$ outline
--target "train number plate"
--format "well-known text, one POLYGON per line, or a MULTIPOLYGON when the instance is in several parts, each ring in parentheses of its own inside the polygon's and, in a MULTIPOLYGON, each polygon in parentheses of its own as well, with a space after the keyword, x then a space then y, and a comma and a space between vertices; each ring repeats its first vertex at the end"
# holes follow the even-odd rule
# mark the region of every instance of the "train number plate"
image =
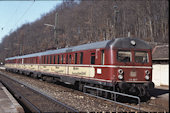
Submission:
POLYGON ((130 73, 130 77, 136 77, 136 72, 135 71, 131 71, 130 73))

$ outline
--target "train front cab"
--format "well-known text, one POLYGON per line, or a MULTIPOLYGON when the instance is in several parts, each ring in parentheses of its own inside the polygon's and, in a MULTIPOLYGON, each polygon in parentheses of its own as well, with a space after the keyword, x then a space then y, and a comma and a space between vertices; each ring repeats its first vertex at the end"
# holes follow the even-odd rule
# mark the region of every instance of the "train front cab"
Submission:
MULTIPOLYGON (((113 56, 111 60, 113 66, 112 69, 113 74, 110 76, 114 76, 115 77, 111 77, 115 82, 116 80, 116 90, 119 92, 135 95, 141 97, 149 96, 149 89, 150 89, 154 88, 154 84, 152 81, 152 56, 151 49, 141 48, 137 48, 140 46, 135 46, 131 44, 129 47, 130 48, 124 47, 114 47, 110 49, 110 56, 113 56)), ((138 42, 137 44, 141 41, 136 41, 138 42)), ((125 43, 128 45, 127 43, 128 41, 125 43)))

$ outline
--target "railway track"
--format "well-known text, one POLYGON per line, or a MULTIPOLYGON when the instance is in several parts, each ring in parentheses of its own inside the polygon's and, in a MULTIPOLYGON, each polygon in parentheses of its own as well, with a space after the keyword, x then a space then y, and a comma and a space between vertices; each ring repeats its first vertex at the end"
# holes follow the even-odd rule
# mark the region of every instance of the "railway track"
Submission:
MULTIPOLYGON (((156 111, 161 112, 169 112, 169 108, 166 108, 163 106, 154 102, 152 101, 154 100, 150 100, 146 102, 141 102, 140 105, 140 111, 143 112, 158 112, 156 111)), ((109 107, 110 111, 123 112, 133 112, 131 111, 135 112, 133 111, 137 112, 139 110, 134 110, 127 107, 120 105, 118 105, 111 103, 108 104, 112 104, 113 105, 112 107, 114 108, 110 109, 109 107)), ((25 79, 27 78, 28 80, 28 77, 21 75, 23 76, 14 74, 12 74, 4 71, 2 72, 10 75, 11 74, 13 76, 18 76, 22 77, 22 81, 25 77, 25 79)), ((127 101, 123 103, 129 105, 130 105, 134 107, 135 107, 139 106, 133 103, 134 102, 130 103, 132 102, 128 103, 127 101)), ((64 94, 68 92, 72 93, 69 91, 71 90, 65 89, 65 91, 63 91, 61 90, 57 92, 62 93, 64 94)), ((76 96, 76 97, 80 97, 80 102, 82 97, 83 98, 85 99, 87 97, 83 97, 80 92, 80 96, 76 96)), ((107 103, 109 102, 107 102, 104 100, 103 102, 101 101, 103 103, 107 103)), ((97 99, 95 100, 100 100, 100 99, 95 98, 97 99)), ((79 108, 74 107, 77 109, 79 108)), ((83 107, 86 108, 87 110, 87 107, 83 107)), ((75 97, 73 96, 72 96, 73 98, 75 97)), ((106 110, 104 109, 103 109, 104 111, 106 110)), ((92 100, 91 97, 90 99, 92 100)), ((52 83, 51 85, 53 85, 52 83)), ((68 95, 70 95, 69 93, 68 95)), ((70 98, 69 96, 68 98, 70 98)), ((85 103, 84 105, 86 105, 85 103)), ((81 106, 80 104, 79 106, 81 106)), ((79 111, 81 111, 80 109, 79 111)))
POLYGON ((0 79, 1 81, 7 88, 17 99, 23 106, 27 112, 39 112, 37 113, 46 112, 79 112, 73 108, 70 107, 65 104, 64 104, 53 98, 43 93, 32 87, 20 82, 19 81, 15 79, 5 75, 1 73, 0 79))

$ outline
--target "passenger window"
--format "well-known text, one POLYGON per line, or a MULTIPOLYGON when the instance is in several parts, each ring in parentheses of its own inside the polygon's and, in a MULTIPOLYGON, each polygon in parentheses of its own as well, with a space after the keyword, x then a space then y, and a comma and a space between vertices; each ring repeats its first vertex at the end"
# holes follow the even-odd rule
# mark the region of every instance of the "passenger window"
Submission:
POLYGON ((69 55, 69 64, 71 64, 71 55, 69 55))
POLYGON ((132 56, 130 51, 126 51, 120 50, 117 52, 117 60, 120 62, 131 62, 132 60, 132 56))
POLYGON ((77 64, 77 53, 75 53, 75 64, 77 64))
POLYGON ((105 61, 105 55, 104 50, 101 50, 101 65, 104 65, 105 61))
POLYGON ((83 64, 83 52, 80 52, 80 64, 83 64))
POLYGON ((66 64, 68 64, 68 55, 66 55, 66 64))
POLYGON ((91 64, 95 64, 95 53, 91 53, 91 64))
POLYGON ((50 64, 52 64, 52 56, 50 56, 50 64))

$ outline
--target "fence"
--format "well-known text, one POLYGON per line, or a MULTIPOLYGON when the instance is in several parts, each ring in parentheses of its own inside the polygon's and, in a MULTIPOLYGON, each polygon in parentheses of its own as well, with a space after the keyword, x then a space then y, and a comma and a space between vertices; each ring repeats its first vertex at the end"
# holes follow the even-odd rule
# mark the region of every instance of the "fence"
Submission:
MULTIPOLYGON (((114 102, 116 106, 116 104, 118 104, 131 108, 135 109, 136 110, 140 111, 140 98, 136 96, 126 94, 113 91, 103 89, 95 87, 93 87, 85 85, 83 91, 85 94, 99 98, 112 102, 114 102), (118 103, 116 99, 117 95, 125 96, 128 97, 133 98, 138 100, 138 108, 133 106, 129 105, 119 102, 118 103), (99 91, 105 92, 109 93, 114 94, 114 100, 107 99, 103 97, 99 96, 99 91), (87 89, 92 89, 97 91, 97 95, 93 95, 88 93, 86 93, 87 89)), ((115 106, 115 110, 116 112, 116 108, 115 106)))

